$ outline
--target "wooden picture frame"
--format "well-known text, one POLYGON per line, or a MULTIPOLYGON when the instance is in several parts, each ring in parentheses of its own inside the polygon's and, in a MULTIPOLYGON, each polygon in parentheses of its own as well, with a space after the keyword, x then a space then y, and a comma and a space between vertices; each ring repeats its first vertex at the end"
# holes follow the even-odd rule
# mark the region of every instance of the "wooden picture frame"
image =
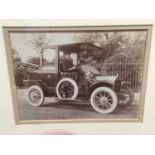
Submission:
POLYGON ((145 92, 146 88, 147 74, 149 58, 151 40, 152 32, 152 25, 150 24, 143 24, 139 25, 105 25, 107 26, 103 25, 96 26, 98 25, 80 26, 50 26, 52 25, 46 26, 4 26, 3 29, 5 42, 5 46, 7 55, 7 59, 11 88, 14 111, 15 120, 16 124, 33 124, 60 123, 66 123, 95 122, 99 122, 97 123, 106 122, 125 122, 123 123, 132 122, 142 122, 143 120, 144 110, 145 92), (85 33, 112 32, 132 32, 134 31, 138 32, 145 31, 146 33, 146 38, 144 48, 145 46, 144 53, 143 69, 142 82, 142 86, 140 92, 140 98, 138 101, 140 105, 139 106, 137 110, 139 114, 135 117, 132 118, 132 116, 128 118, 124 117, 125 118, 120 118, 118 117, 116 118, 109 116, 108 117, 106 113, 106 118, 95 117, 87 118, 76 118, 72 119, 72 115, 71 118, 63 119, 39 119, 37 120, 32 118, 32 119, 21 120, 21 112, 19 107, 20 105, 18 96, 17 92, 17 88, 15 82, 15 75, 13 66, 13 62, 11 50, 12 46, 11 44, 10 34, 13 33, 17 34, 34 33, 43 33, 41 32, 48 33, 85 33))

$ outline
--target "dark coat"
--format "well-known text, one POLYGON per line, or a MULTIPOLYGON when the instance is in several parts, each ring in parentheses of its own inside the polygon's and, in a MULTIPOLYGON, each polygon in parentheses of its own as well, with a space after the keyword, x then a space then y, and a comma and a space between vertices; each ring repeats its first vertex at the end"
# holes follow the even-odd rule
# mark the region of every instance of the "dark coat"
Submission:
POLYGON ((67 59, 65 58, 61 60, 61 65, 60 63, 62 72, 68 72, 71 67, 72 69, 73 65, 73 60, 71 59, 67 59))

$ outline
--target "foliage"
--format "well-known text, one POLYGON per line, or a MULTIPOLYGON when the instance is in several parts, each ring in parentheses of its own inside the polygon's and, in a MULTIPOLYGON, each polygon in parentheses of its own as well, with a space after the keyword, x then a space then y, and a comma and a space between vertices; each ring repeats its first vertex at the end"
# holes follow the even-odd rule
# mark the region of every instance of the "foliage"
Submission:
POLYGON ((108 58, 116 54, 117 53, 123 53, 128 57, 129 57, 135 61, 140 61, 142 62, 144 58, 144 49, 146 37, 146 32, 142 31, 133 31, 129 32, 125 31, 120 32, 120 31, 109 32, 105 31, 106 32, 101 32, 83 33, 79 33, 75 35, 75 40, 92 43, 101 47, 102 47, 102 50, 98 51, 94 58, 95 59, 99 61, 103 61, 108 58))
MULTIPOLYGON (((40 65, 40 57, 32 57, 28 59, 27 62, 30 63, 38 65, 40 65)), ((48 65, 55 65, 55 59, 52 60, 54 61, 50 61, 50 62, 45 59, 46 58, 42 58, 43 60, 43 64, 48 65)))
POLYGON ((24 86, 23 80, 24 80, 27 73, 26 72, 24 68, 23 68, 21 63, 20 63, 16 66, 15 73, 15 79, 16 85, 20 87, 23 86, 24 86))
POLYGON ((28 59, 27 62, 38 65, 40 65, 40 57, 32 57, 28 59))
POLYGON ((92 43, 103 48, 101 50, 97 52, 95 50, 95 56, 94 54, 93 58, 88 57, 85 61, 90 64, 96 66, 99 71, 103 74, 114 75, 118 74, 120 78, 126 81, 130 81, 132 86, 134 85, 136 80, 138 80, 138 85, 141 85, 142 79, 142 70, 143 66, 138 64, 142 64, 144 61, 144 52, 146 37, 146 32, 144 31, 117 31, 113 32, 111 31, 109 32, 105 31, 107 32, 87 33, 80 33, 75 35, 75 39, 79 41, 92 43), (89 60, 91 61, 87 61, 87 59, 89 60))
POLYGON ((20 87, 21 86, 23 86, 23 80, 25 76, 25 71, 23 67, 22 66, 21 59, 18 53, 15 49, 11 49, 13 57, 13 64, 15 77, 15 81, 16 85, 20 87))

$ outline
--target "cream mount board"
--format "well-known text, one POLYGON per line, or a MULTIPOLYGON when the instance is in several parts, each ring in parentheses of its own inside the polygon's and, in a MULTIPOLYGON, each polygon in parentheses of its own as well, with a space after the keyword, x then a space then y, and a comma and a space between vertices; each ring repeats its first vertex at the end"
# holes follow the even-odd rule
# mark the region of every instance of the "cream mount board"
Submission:
MULTIPOLYGON (((0 89, 2 97, 0 103, 0 125, 1 123, 0 132, 2 134, 41 134, 58 131, 65 131, 77 134, 153 134, 155 129, 153 122, 155 118, 154 111, 155 107, 154 103, 155 99, 153 93, 153 87, 155 83, 153 79, 154 75, 153 69, 154 65, 153 61, 154 55, 154 47, 153 43, 154 39, 154 20, 81 20, 77 21, 71 20, 62 20, 58 21, 50 20, 46 21, 42 20, 1 20, 0 24, 1 28, 0 37, 1 56, 0 66, 2 75, 0 78, 1 85, 0 89), (60 115, 48 116, 43 118, 37 114, 36 115, 35 107, 30 107, 26 104, 22 101, 23 105, 18 105, 19 101, 19 97, 17 98, 20 94, 20 99, 22 98, 20 92, 17 92, 17 87, 15 83, 14 71, 11 52, 11 46, 18 50, 21 48, 29 49, 29 46, 23 44, 25 40, 30 40, 24 38, 29 37, 30 33, 36 34, 42 32, 46 33, 49 38, 52 31, 54 45, 59 43, 61 44, 69 44, 74 34, 81 33, 87 36, 93 33, 100 35, 100 33, 107 32, 112 36, 114 32, 112 31, 117 31, 118 35, 123 32, 122 36, 132 36, 131 39, 139 35, 143 37, 138 39, 145 42, 144 57, 145 59, 143 63, 144 68, 142 68, 144 74, 143 74, 140 99, 138 91, 137 81, 135 79, 132 89, 134 89, 134 94, 140 105, 135 110, 136 102, 131 106, 125 108, 125 111, 122 107, 117 109, 111 114, 102 114, 106 117, 100 116, 101 114, 94 111, 86 104, 84 109, 81 104, 80 106, 74 105, 57 105, 53 109, 52 105, 40 107, 42 108, 46 108, 49 113, 52 109, 62 113, 60 115), (69 116, 65 117, 60 116, 68 110, 69 112, 69 116), (113 131, 113 126, 120 126, 114 130, 113 131), (23 116, 23 112, 27 110, 27 114, 23 116), (131 111, 132 115, 127 115, 125 114, 131 111), (19 107, 25 108, 22 112, 19 107), (82 115, 79 118, 76 112, 82 115), (33 115, 36 117, 31 117, 33 115)), ((25 61, 28 56, 26 54, 21 58, 25 61)), ((94 43, 96 48, 101 46, 94 43)), ((39 109, 39 112, 44 115, 43 111, 39 109)), ((21 51, 18 55, 22 55, 21 51)), ((122 48, 123 44, 119 46, 122 48)), ((57 69, 59 63, 57 63, 57 69)), ((114 37, 116 40, 116 35, 114 37)), ((75 59, 75 57, 71 56, 75 59)))

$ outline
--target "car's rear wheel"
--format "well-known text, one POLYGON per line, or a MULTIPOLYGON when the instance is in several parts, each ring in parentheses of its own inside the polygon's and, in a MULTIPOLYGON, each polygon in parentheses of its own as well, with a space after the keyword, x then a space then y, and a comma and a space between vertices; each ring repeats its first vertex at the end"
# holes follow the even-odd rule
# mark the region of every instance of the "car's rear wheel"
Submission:
POLYGON ((69 78, 64 78, 60 80, 57 85, 56 90, 57 95, 59 99, 75 99, 77 97, 78 93, 78 87, 76 83, 73 79, 69 78))
POLYGON ((90 102, 94 110, 98 112, 103 114, 107 114, 112 112, 116 109, 117 105, 117 96, 115 92, 110 88, 106 87, 99 87, 93 91, 90 98, 90 102))
POLYGON ((36 85, 34 85, 32 86, 28 89, 28 95, 27 93, 28 100, 30 105, 35 107, 40 106, 42 105, 44 101, 44 97, 43 90, 41 89, 42 88, 36 85))

